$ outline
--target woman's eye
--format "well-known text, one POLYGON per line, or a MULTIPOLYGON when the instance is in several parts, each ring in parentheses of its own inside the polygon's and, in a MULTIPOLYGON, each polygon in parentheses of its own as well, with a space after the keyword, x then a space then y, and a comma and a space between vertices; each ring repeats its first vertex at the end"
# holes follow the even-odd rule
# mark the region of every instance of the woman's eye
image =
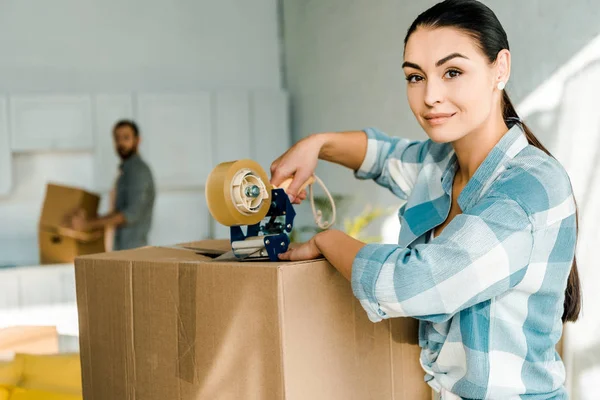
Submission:
POLYGON ((461 75, 461 72, 457 70, 448 70, 444 76, 445 78, 450 79, 455 78, 461 75))
POLYGON ((423 77, 422 77, 418 75, 410 75, 406 77, 406 80, 410 83, 416 83, 423 80, 423 77))

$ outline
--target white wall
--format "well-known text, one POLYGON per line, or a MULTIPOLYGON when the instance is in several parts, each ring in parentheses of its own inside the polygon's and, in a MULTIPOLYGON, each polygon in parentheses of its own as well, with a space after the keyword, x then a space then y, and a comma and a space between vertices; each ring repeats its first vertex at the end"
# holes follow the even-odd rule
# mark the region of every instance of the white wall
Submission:
MULTIPOLYGON (((283 0, 286 85, 291 95, 293 137, 298 139, 314 132, 356 129, 374 125, 392 134, 415 139, 427 138, 417 123, 408 106, 405 93, 405 82, 402 70, 404 37, 410 24, 418 14, 437 2, 436 0, 411 1, 403 0, 388 0, 373 2, 349 2, 342 0, 328 0, 308 2, 295 0, 283 0)), ((485 2, 495 11, 508 34, 513 56, 512 77, 507 89, 517 104, 545 81, 584 46, 600 33, 597 22, 600 15, 600 7, 591 7, 589 1, 579 0, 570 2, 568 7, 557 1, 512 1, 489 0, 485 2)), ((332 186, 338 191, 346 193, 353 191, 354 181, 346 171, 333 167, 324 170, 332 186)), ((548 133, 536 130, 541 140, 551 146, 555 138, 548 133)), ((384 201, 390 201, 391 197, 384 196, 384 201)))
MULTIPOLYGON (((600 136, 596 97, 600 89, 600 24, 600 9, 595 2, 579 0, 569 2, 568 6, 557 0, 486 0, 487 4, 494 10, 508 33, 513 58, 512 75, 507 89, 521 114, 539 138, 559 159, 571 174, 580 212, 579 269, 584 291, 584 315, 579 323, 569 325, 566 340, 569 384, 575 399, 597 398, 597 383, 600 378, 600 341, 597 334, 600 324, 600 312, 593 307, 600 301, 597 288, 600 283, 596 254, 600 241, 597 211, 597 199, 600 192, 600 178, 597 173, 599 148, 596 138, 600 136)), ((401 69, 404 36, 410 24, 418 14, 438 1, 381 0, 376 2, 335 0, 312 1, 284 0, 285 75, 293 106, 291 118, 294 138, 298 139, 314 132, 359 129, 368 126, 377 126, 391 134, 416 139, 427 139, 411 113, 406 100, 404 77, 401 69)), ((355 212, 366 202, 383 205, 398 204, 398 200, 383 190, 375 191, 372 183, 357 183, 350 172, 338 167, 321 165, 318 172, 332 191, 357 196, 355 212)), ((386 230, 397 230, 397 218, 393 215, 386 223, 386 230)), ((392 233, 386 237, 386 241, 395 241, 392 233)))
POLYGON ((163 244, 200 239, 215 233, 221 236, 228 233, 210 220, 204 199, 204 179, 217 162, 244 156, 254 158, 266 165, 288 146, 287 97, 281 86, 280 49, 276 0, 209 0, 187 1, 143 0, 55 0, 0 1, 0 176, 0 265, 37 264, 37 223, 46 183, 50 181, 77 186, 103 194, 103 211, 108 207, 107 194, 115 176, 118 162, 112 147, 111 127, 118 118, 134 117, 142 129, 141 153, 153 170, 159 188, 150 243, 163 244))
POLYGON ((57 0, 50 2, 42 0, 0 1, 0 91, 69 91, 90 90, 111 91, 146 89, 190 90, 207 87, 259 87, 276 89, 280 87, 276 0, 208 0, 186 1, 144 0, 57 0))

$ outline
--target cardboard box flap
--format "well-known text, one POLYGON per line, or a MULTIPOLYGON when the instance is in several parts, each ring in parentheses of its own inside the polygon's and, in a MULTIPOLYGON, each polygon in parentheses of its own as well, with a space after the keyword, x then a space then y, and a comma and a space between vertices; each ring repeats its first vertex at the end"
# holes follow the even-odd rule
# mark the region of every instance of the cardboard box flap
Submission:
POLYGON ((97 215, 98 206, 100 199, 98 195, 77 188, 54 184, 48 184, 46 188, 46 193, 39 223, 40 227, 51 229, 62 225, 65 215, 74 210, 79 208, 83 208, 88 216, 93 217, 97 215))
MULTIPOLYGON (((200 254, 215 258, 231 250, 231 244, 229 239, 210 239, 179 244, 176 246, 197 251, 200 254)), ((262 263, 271 265, 275 264, 285 266, 300 264, 317 261, 323 259, 324 261, 324 257, 313 260, 287 262, 289 261, 279 261, 275 262, 269 261, 254 261, 250 259, 244 260, 243 263, 263 264, 262 263)), ((302 244, 294 242, 290 244, 290 248, 294 248, 302 244)), ((235 262, 237 261, 225 260, 216 260, 216 262, 235 262)))
POLYGON ((75 259, 89 260, 141 262, 159 263, 172 262, 176 263, 183 262, 204 262, 211 261, 211 258, 198 253, 194 250, 177 247, 147 246, 133 249, 80 256, 75 259))
POLYGON ((209 239, 211 240, 206 240, 189 242, 185 243, 177 244, 177 246, 185 248, 194 249, 200 253, 213 254, 219 255, 231 250, 231 245, 230 240, 226 239, 209 239))

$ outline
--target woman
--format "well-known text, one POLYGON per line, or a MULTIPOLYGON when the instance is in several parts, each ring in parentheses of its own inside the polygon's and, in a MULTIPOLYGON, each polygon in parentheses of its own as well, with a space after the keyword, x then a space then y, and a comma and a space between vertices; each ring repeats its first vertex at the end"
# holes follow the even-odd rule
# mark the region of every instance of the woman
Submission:
POLYGON ((576 321, 580 308, 579 282, 574 254, 577 231, 576 205, 567 173, 521 122, 504 88, 510 76, 511 56, 505 31, 490 8, 474 0, 445 0, 419 15, 408 31, 405 41, 403 69, 407 80, 407 93, 410 107, 429 139, 423 142, 392 138, 373 128, 355 132, 314 134, 300 141, 272 164, 272 183, 276 185, 291 176, 295 178, 288 191, 296 204, 307 196, 297 190, 314 171, 319 158, 352 168, 359 179, 372 179, 408 202, 400 209, 401 231, 398 245, 364 244, 337 230, 323 231, 301 246, 280 256, 285 260, 308 260, 322 255, 351 282, 353 291, 373 322, 392 317, 413 317, 420 320, 421 361, 427 383, 445 399, 460 398, 566 398, 564 365, 554 348, 562 333, 563 321, 576 321))

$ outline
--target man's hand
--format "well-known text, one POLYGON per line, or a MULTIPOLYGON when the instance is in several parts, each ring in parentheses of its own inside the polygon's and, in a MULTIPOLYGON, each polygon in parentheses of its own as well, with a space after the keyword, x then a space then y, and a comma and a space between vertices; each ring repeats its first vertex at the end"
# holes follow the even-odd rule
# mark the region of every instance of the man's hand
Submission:
POLYGON ((84 232, 90 230, 88 218, 87 220, 86 216, 86 212, 82 209, 78 209, 70 218, 70 227, 75 230, 84 232))
POLYGON ((87 232, 105 229, 106 226, 119 226, 125 224, 126 222, 124 215, 120 212, 115 212, 99 218, 94 217, 89 219, 84 209, 79 209, 65 215, 63 225, 68 228, 81 232, 87 232))

